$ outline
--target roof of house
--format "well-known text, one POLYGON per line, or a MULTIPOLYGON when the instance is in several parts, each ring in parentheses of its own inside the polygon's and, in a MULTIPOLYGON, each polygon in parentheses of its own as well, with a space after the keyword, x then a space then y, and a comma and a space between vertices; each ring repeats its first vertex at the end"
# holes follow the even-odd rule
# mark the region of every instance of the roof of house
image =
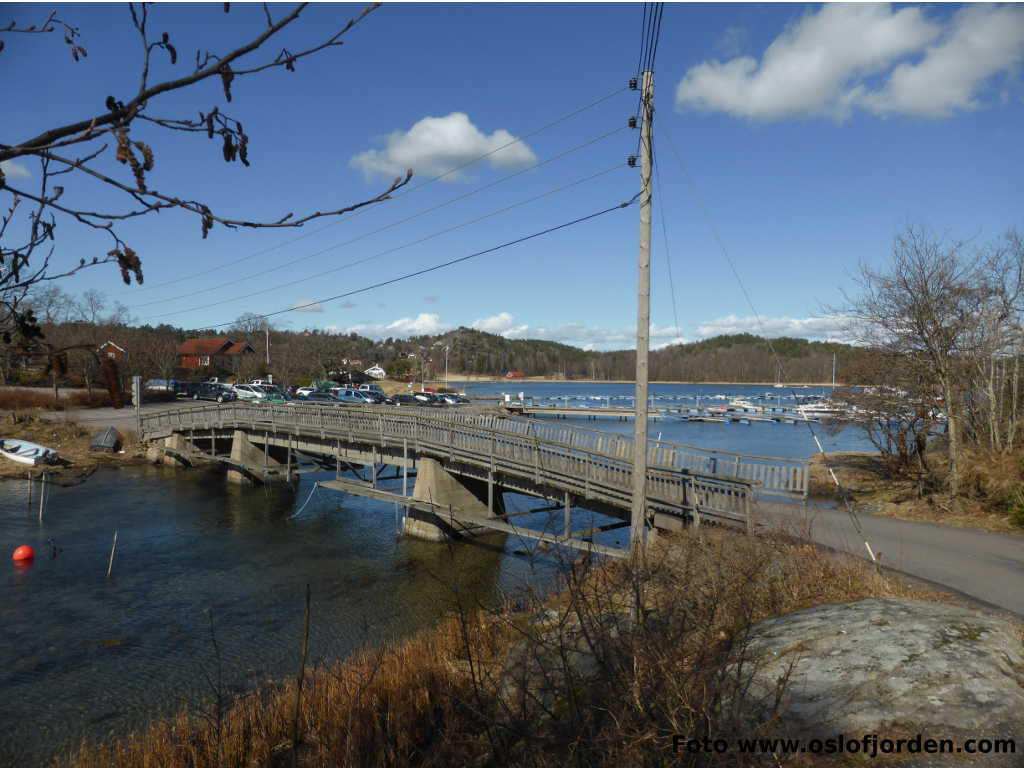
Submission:
POLYGON ((117 344, 112 341, 108 340, 103 344, 98 347, 98 349, 102 349, 105 347, 111 346, 125 354, 126 350, 117 344))
POLYGON ((236 342, 224 337, 208 337, 184 340, 178 347, 178 355, 199 355, 206 356, 218 354, 231 355, 236 355, 246 351, 251 352, 256 351, 246 342, 236 342))

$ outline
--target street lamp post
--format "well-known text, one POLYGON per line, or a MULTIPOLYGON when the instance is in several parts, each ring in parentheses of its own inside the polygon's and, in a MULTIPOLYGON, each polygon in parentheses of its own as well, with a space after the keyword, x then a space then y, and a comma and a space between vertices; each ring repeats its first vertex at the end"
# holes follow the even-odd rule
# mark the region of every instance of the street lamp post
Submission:
POLYGON ((448 372, 448 356, 450 348, 450 345, 445 345, 444 349, 445 355, 445 390, 449 389, 448 372))

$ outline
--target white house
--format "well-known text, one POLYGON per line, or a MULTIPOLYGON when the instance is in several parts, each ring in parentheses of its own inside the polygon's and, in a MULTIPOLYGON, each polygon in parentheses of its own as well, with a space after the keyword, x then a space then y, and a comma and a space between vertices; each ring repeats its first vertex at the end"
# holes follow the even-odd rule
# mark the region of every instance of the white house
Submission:
POLYGON ((386 378, 387 374, 385 370, 377 364, 365 370, 364 373, 370 376, 375 379, 382 379, 386 378))

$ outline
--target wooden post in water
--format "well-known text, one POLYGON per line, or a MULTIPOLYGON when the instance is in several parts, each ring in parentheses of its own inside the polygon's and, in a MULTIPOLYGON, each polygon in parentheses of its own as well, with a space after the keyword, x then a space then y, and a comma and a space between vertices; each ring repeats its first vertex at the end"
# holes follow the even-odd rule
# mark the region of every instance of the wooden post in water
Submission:
POLYGON ((46 492, 46 479, 47 475, 44 471, 40 477, 40 486, 39 501, 38 520, 39 524, 42 524, 46 492))
POLYGON ((114 559, 118 535, 117 529, 115 529, 112 546, 108 563, 107 578, 110 579, 112 572, 112 567, 114 559))
POLYGON ((28 471, 27 474, 28 481, 27 508, 27 514, 30 514, 32 509, 33 481, 31 471, 28 471))

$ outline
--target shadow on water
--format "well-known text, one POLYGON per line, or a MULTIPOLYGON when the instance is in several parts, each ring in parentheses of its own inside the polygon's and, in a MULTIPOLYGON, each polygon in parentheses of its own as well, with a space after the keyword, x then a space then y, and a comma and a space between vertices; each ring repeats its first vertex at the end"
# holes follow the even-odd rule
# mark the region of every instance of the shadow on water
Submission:
POLYGON ((237 695, 268 679, 293 674, 301 635, 305 584, 311 584, 313 599, 309 663, 325 663, 431 625, 457 605, 492 604, 524 583, 550 578, 553 568, 506 556, 504 536, 488 536, 468 545, 454 546, 397 538, 394 504, 316 490, 311 496, 313 476, 304 476, 297 490, 231 487, 215 472, 141 467, 98 472, 87 484, 69 489, 53 488, 41 525, 35 508, 27 510, 25 480, 0 483, 0 541, 9 552, 22 543, 35 547, 38 556, 28 568, 8 564, 0 607, 0 655, 5 661, 0 677, 0 764, 35 764, 87 737, 102 738, 122 733, 185 707, 205 707, 210 690, 202 675, 218 670, 210 632, 216 636, 225 688, 237 695), (111 579, 105 578, 114 529, 119 535, 111 579))

